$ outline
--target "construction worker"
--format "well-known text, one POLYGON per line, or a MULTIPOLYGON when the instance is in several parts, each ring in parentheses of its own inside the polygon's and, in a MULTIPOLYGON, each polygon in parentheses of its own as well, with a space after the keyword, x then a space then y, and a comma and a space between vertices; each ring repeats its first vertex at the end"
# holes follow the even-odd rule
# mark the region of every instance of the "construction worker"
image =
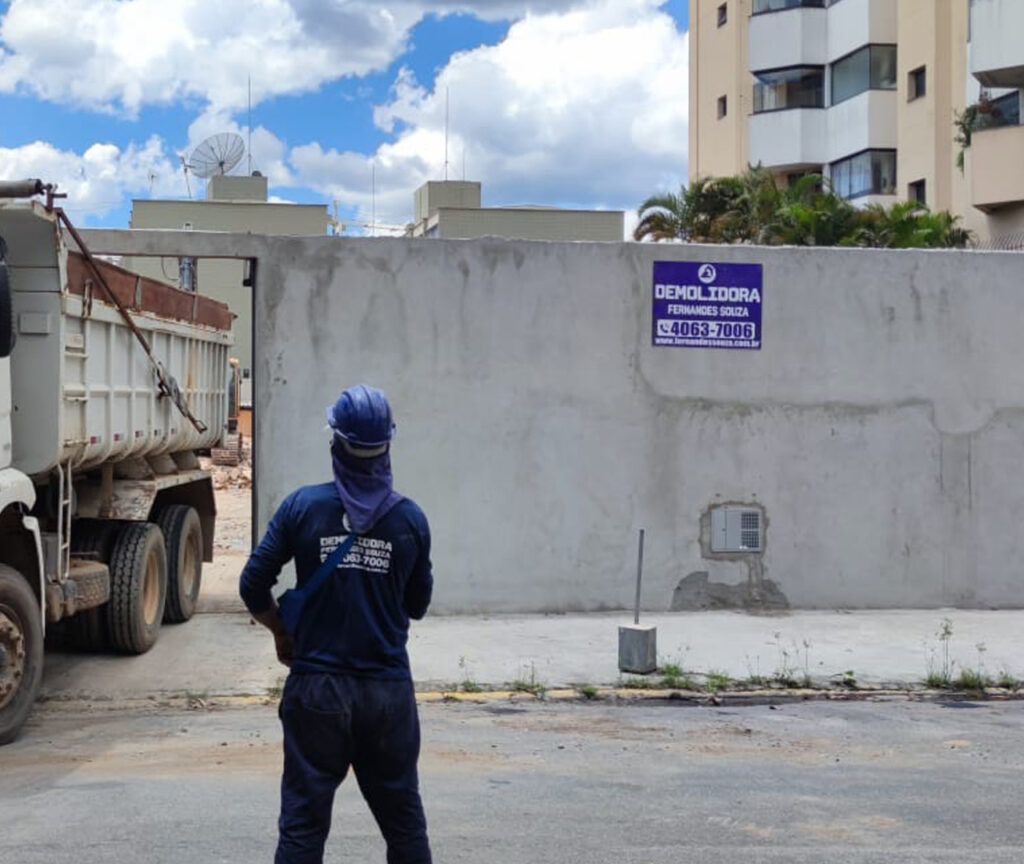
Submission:
POLYGON ((284 500, 241 574, 240 595, 254 618, 272 631, 279 660, 290 668, 279 709, 285 743, 278 845, 274 864, 320 864, 330 825, 334 795, 350 766, 387 844, 387 864, 429 864, 431 857, 417 776, 420 730, 406 646, 410 619, 421 619, 429 606, 432 589, 429 524, 418 505, 393 491, 389 452, 394 426, 387 398, 382 391, 361 385, 345 390, 328 412, 334 482, 300 488, 284 500), (284 564, 294 558, 298 586, 275 601, 271 591, 284 564))

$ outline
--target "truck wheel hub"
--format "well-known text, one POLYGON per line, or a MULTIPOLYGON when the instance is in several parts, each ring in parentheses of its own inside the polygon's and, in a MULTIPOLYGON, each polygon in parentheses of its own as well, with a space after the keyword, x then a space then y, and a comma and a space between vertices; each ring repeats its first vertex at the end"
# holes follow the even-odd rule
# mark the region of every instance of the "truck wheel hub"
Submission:
POLYGON ((14 613, 5 607, 0 606, 0 709, 4 708, 16 695, 24 672, 25 657, 24 640, 18 620, 14 613))

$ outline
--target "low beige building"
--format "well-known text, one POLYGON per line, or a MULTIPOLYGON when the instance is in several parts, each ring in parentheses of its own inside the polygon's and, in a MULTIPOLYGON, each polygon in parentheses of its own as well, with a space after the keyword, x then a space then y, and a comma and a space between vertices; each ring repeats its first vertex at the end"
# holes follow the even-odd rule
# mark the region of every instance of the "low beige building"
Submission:
MULTIPOLYGON (((255 174, 251 176, 217 175, 208 179, 205 200, 133 199, 130 226, 136 229, 183 229, 292 236, 325 235, 330 221, 326 205, 308 205, 268 202, 268 178, 255 174)), ((241 261, 205 259, 197 262, 194 277, 194 287, 204 294, 227 303, 235 315, 233 356, 238 358, 244 379, 250 378, 252 361, 252 325, 250 289, 244 285, 246 263, 241 261)), ((143 275, 186 286, 192 277, 189 263, 174 259, 133 258, 125 260, 125 266, 143 275)))
POLYGON ((481 207, 481 183, 465 181, 430 181, 415 192, 415 220, 407 229, 407 236, 447 239, 467 239, 491 236, 509 239, 537 240, 563 242, 580 241, 621 242, 624 238, 624 211, 575 210, 538 206, 481 207))

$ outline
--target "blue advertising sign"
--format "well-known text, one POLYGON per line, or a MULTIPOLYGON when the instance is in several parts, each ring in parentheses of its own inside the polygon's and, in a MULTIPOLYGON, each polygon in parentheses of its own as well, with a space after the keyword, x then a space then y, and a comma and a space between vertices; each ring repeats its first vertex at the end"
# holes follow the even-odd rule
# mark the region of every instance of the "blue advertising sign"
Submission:
POLYGON ((761 316, 763 292, 762 264, 655 261, 653 272, 653 292, 652 337, 654 346, 741 349, 756 350, 761 348, 761 316))

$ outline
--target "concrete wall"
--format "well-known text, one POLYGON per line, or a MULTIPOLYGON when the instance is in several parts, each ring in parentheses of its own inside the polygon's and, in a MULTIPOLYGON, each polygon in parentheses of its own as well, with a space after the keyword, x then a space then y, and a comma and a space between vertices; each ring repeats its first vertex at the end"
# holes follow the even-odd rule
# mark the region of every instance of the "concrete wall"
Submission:
MULTIPOLYGON (((132 204, 131 227, 137 229, 181 229, 187 223, 196 231, 250 232, 260 234, 325 236, 329 216, 325 205, 300 205, 234 200, 136 200, 132 204)), ((237 357, 244 371, 252 368, 250 290, 242 285, 245 268, 243 261, 205 260, 198 264, 198 286, 201 293, 227 303, 237 316, 233 333, 235 341, 232 356, 237 357)), ((174 258, 128 258, 124 266, 149 277, 178 284, 178 260, 174 258)), ((265 191, 266 178, 225 176, 211 178, 211 188, 219 184, 219 195, 245 194, 260 187, 265 191)))
POLYGON ((713 585, 764 577, 795 607, 1024 606, 1024 424, 1023 257, 1014 253, 899 252, 511 242, 271 238, 265 245, 255 306, 259 524, 294 486, 330 476, 322 411, 343 387, 361 380, 382 387, 392 397, 398 425, 394 456, 397 486, 424 506, 433 526, 438 610, 570 610, 628 606, 632 601, 637 528, 647 528, 644 606, 666 610, 682 577, 706 570, 713 585), (757 352, 651 347, 651 265, 658 259, 762 262, 764 266, 764 348, 757 352), (701 518, 716 501, 761 505, 769 522, 762 574, 747 560, 706 560, 701 551, 701 518))

